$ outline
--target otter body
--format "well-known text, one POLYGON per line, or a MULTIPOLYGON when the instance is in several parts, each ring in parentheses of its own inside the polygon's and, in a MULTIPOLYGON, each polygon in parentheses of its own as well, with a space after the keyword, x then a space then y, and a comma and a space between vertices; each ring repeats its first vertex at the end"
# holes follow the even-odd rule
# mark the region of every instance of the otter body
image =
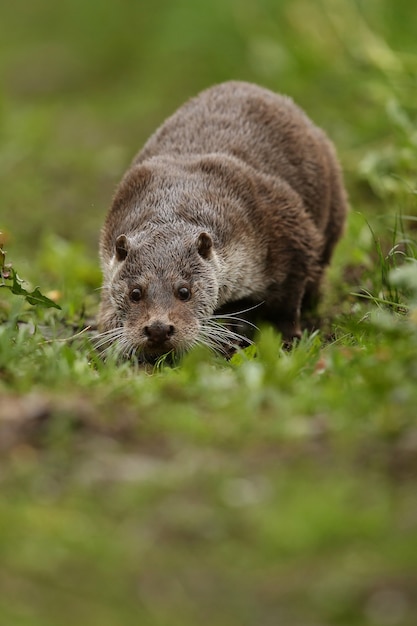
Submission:
POLYGON ((151 361, 168 352, 180 354, 199 342, 221 350, 237 343, 237 336, 228 325, 219 325, 214 316, 225 309, 238 311, 241 302, 258 306, 260 318, 273 322, 286 340, 300 336, 300 317, 303 307, 317 297, 323 272, 342 232, 346 214, 346 197, 339 167, 333 146, 327 138, 289 98, 248 83, 228 82, 208 89, 178 109, 150 138, 136 157, 117 189, 101 234, 100 252, 104 281, 98 324, 104 341, 115 343, 120 354, 151 361))

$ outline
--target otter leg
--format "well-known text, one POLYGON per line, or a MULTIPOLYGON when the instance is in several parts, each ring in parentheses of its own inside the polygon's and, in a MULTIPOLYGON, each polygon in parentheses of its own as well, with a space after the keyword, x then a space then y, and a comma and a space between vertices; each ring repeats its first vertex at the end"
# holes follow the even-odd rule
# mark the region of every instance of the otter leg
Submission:
POLYGON ((299 339, 302 333, 301 328, 301 306, 305 292, 305 280, 301 285, 288 280, 289 284, 285 286, 279 299, 272 299, 267 302, 267 306, 265 319, 273 324, 282 335, 284 343, 287 345, 292 343, 294 339, 299 339))
POLYGON ((306 317, 313 320, 316 315, 317 317, 318 306, 320 302, 321 296, 322 279, 325 267, 323 265, 320 271, 314 281, 309 281, 306 286, 301 305, 301 313, 304 322, 306 317))
POLYGON ((289 311, 280 309, 275 311, 274 320, 270 320, 282 335, 283 340, 285 345, 292 344, 293 340, 301 338, 302 330, 301 332, 300 310, 289 311))

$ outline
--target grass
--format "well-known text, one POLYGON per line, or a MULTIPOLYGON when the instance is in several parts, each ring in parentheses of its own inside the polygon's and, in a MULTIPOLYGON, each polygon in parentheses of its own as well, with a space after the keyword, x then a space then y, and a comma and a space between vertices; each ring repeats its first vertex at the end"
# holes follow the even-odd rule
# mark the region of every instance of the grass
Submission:
POLYGON ((0 288, 0 624, 22 626, 111 625, 188 626, 212 624, 223 626, 282 625, 411 626, 416 623, 417 545, 415 482, 417 466, 416 417, 417 395, 417 217, 415 171, 417 158, 415 18, 412 0, 368 2, 286 0, 255 3, 213 0, 203 6, 188 0, 147 2, 18 0, 0 7, 0 70, 4 79, 0 94, 0 224, 7 256, 30 293, 36 288, 59 303, 61 310, 32 306, 22 297, 0 288), (351 200, 348 228, 329 271, 322 307, 323 331, 304 337, 289 353, 281 349, 280 339, 269 326, 260 330, 255 346, 227 362, 202 350, 192 351, 175 369, 163 365, 148 371, 96 358, 84 328, 95 315, 99 299, 98 234, 115 185, 128 163, 150 132, 181 102, 207 85, 230 78, 250 80, 292 95, 334 139, 342 161, 351 200))

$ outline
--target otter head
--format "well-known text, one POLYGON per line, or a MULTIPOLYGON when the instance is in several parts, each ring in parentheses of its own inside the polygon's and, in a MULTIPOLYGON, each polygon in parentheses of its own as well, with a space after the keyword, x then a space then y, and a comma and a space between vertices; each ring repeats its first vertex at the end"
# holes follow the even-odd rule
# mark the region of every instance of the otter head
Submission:
POLYGON ((113 343, 117 353, 128 358, 136 355, 140 361, 153 362, 161 356, 168 353, 180 355, 202 340, 201 336, 207 319, 213 314, 218 299, 217 261, 212 238, 209 234, 188 226, 183 232, 173 232, 171 226, 150 226, 138 233, 121 233, 115 238, 112 257, 103 263, 104 283, 99 319, 100 336, 99 345, 104 348, 113 343))

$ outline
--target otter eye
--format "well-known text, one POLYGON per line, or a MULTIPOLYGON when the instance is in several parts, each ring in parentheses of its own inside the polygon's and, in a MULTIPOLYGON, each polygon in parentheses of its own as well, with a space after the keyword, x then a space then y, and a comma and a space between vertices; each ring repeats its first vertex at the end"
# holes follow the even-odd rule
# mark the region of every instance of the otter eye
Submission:
POLYGON ((130 300, 133 302, 138 302, 141 300, 142 296, 142 292, 140 288, 135 288, 131 290, 129 294, 130 300))
POLYGON ((189 289, 186 287, 180 287, 177 291, 177 295, 180 300, 185 301, 189 300, 191 296, 191 294, 190 289, 189 289))

